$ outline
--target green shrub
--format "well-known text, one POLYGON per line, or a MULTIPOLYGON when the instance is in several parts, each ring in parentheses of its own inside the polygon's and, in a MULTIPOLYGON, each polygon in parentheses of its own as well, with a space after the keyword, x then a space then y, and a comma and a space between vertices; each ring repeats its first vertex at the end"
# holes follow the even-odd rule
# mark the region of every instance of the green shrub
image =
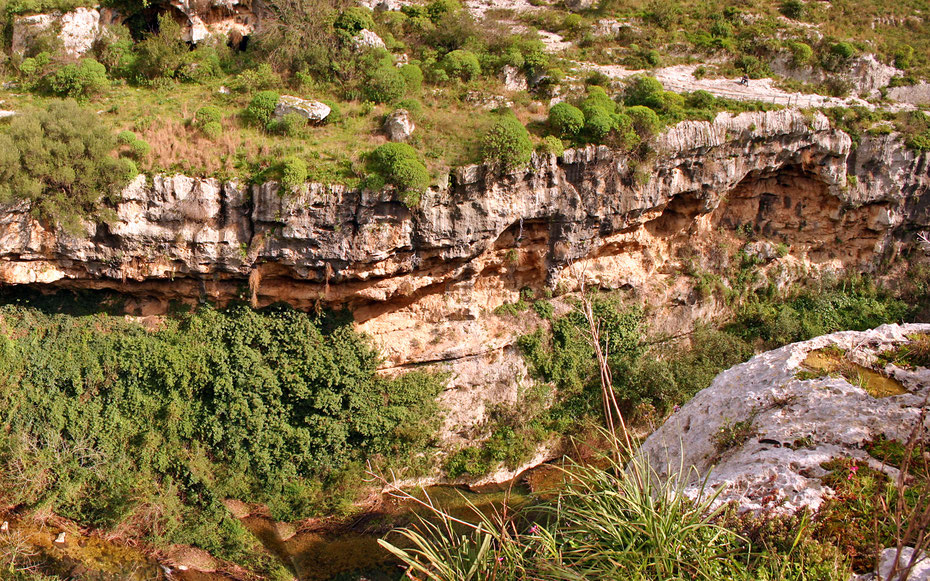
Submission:
POLYGON ((456 0, 433 0, 426 5, 426 14, 433 23, 438 23, 445 16, 449 14, 454 14, 460 12, 462 8, 461 4, 456 0))
POLYGON ((253 97, 246 111, 247 118, 255 124, 264 127, 271 121, 280 96, 277 92, 271 91, 261 91, 253 97))
POLYGON ((389 380, 376 376, 377 355, 367 339, 353 331, 350 320, 332 315, 317 317, 283 307, 257 312, 241 305, 222 312, 206 309, 177 317, 166 317, 160 328, 148 330, 117 315, 68 316, 47 314, 38 308, 1 307, 4 328, 0 335, 0 367, 4 380, 0 393, 0 423, 18 444, 13 449, 0 445, 0 485, 10 500, 27 509, 43 507, 88 525, 107 528, 134 521, 133 532, 154 545, 194 544, 223 558, 250 562, 255 545, 221 506, 221 499, 230 497, 267 504, 275 518, 289 521, 336 509, 360 488, 358 461, 370 456, 403 457, 436 449, 430 443, 437 427, 435 397, 442 386, 438 379, 420 372, 389 380), (28 490, 9 485, 7 467, 19 462, 51 477, 28 490), (48 445, 64 462, 42 451, 48 445), (93 459, 92 467, 79 458, 93 459), (153 518, 151 506, 160 507, 153 518))
POLYGON ((36 215, 46 220, 57 223, 70 233, 83 232, 82 219, 91 216, 99 218, 107 215, 100 204, 116 195, 128 182, 126 163, 118 160, 112 155, 117 144, 114 136, 100 121, 98 116, 70 101, 50 101, 44 109, 24 112, 14 117, 8 125, 0 129, 0 200, 7 202, 18 199, 29 199, 36 215))
POLYGON ((195 125, 200 128, 201 128, 210 123, 221 123, 223 119, 222 111, 216 106, 209 105, 199 108, 195 114, 195 125))
POLYGON ((378 68, 371 74, 365 87, 365 95, 372 101, 378 103, 387 103, 395 101, 401 98, 406 93, 407 89, 406 81, 404 75, 394 66, 386 65, 378 68))
POLYGON ((913 47, 909 45, 904 45, 895 50, 894 55, 894 59, 895 67, 899 69, 906 70, 912 66, 915 53, 915 51, 913 47))
POLYGON ((810 62, 813 56, 813 50, 808 44, 796 41, 792 41, 788 43, 788 47, 792 54, 792 63, 796 66, 804 65, 810 62))
POLYGON ((627 106, 641 106, 648 107, 655 110, 661 109, 663 105, 664 86, 655 78, 642 75, 638 75, 629 80, 624 92, 624 100, 627 106))
POLYGON ((764 77, 770 72, 767 64, 754 55, 742 54, 734 61, 734 66, 752 79, 756 79, 764 77))
POLYGON ((591 108, 584 124, 584 132, 587 138, 596 143, 602 142, 614 128, 614 120, 610 114, 600 108, 591 108))
POLYGON ((407 64, 402 66, 399 70, 405 81, 406 85, 406 90, 411 93, 416 93, 420 91, 424 77, 422 70, 418 65, 412 64, 407 64))
POLYGON ((643 106, 634 106, 629 108, 626 112, 632 122, 633 128, 640 137, 645 140, 657 134, 662 129, 663 125, 661 120, 657 114, 650 108, 643 106))
POLYGON ((292 191, 301 186, 306 182, 308 174, 308 168, 306 162, 299 158, 295 157, 289 157, 284 159, 281 165, 281 188, 285 191, 292 191))
POLYGON ((594 85, 588 87, 586 98, 580 103, 580 108, 587 116, 589 111, 596 109, 600 109, 609 114, 616 112, 617 107, 617 103, 609 97, 603 87, 594 85))
POLYGON ((141 139, 136 139, 129 144, 130 156, 135 160, 141 162, 149 156, 151 149, 151 147, 149 143, 141 139))
POLYGON ((405 202, 411 207, 416 205, 419 201, 420 196, 429 186, 430 178, 428 170, 420 160, 416 151, 412 146, 402 143, 388 143, 378 147, 369 154, 369 169, 374 172, 386 182, 392 184, 397 188, 405 202))
POLYGON ((548 122, 551 129, 558 136, 564 138, 571 138, 578 134, 585 124, 585 116, 580 109, 566 102, 559 102, 550 109, 548 117, 548 122))
POLYGON ((460 49, 449 52, 445 55, 441 62, 442 67, 450 77, 465 81, 469 81, 477 77, 481 74, 481 67, 476 55, 470 51, 460 49))
POLYGON ((287 136, 293 138, 301 136, 307 126, 307 119, 296 113, 289 113, 278 119, 274 119, 268 123, 266 127, 269 132, 287 136))
POLYGON ((118 133, 117 138, 118 143, 122 145, 130 145, 138 139, 137 135, 131 131, 125 130, 118 133))
POLYGON ((231 88, 237 91, 246 92, 264 91, 272 89, 281 85, 281 78, 271 67, 268 63, 261 63, 255 68, 246 70, 242 72, 235 78, 231 84, 231 88))
POLYGON ((783 0, 779 9, 782 14, 788 18, 799 20, 803 18, 805 14, 806 6, 802 0, 783 0))
POLYGON ((94 59, 86 58, 81 60, 76 64, 69 64, 64 66, 51 76, 49 80, 49 88, 51 92, 59 96, 83 99, 100 93, 109 87, 110 82, 106 74, 106 68, 94 59))
POLYGON ((837 42, 830 46, 830 53, 842 59, 849 59, 853 57, 857 54, 856 48, 851 43, 843 41, 845 42, 837 42))
POLYGON ((687 94, 685 98, 685 103, 688 107, 696 109, 712 109, 716 104, 716 99, 713 94, 703 90, 697 90, 687 94))
POLYGON ((221 136, 223 132, 223 128, 220 122, 210 121, 212 122, 205 123, 201 128, 201 130, 206 137, 211 140, 215 140, 221 136))
POLYGON ((550 135, 545 137, 542 142, 537 147, 537 152, 543 155, 552 155, 559 156, 563 155, 565 148, 563 143, 559 138, 550 135))
POLYGON ((183 42, 180 25, 167 13, 159 15, 159 31, 155 34, 151 34, 136 45, 136 57, 134 63, 136 73, 145 79, 152 80, 160 78, 174 78, 178 70, 188 57, 189 49, 187 44, 183 42))
POLYGON ((352 36, 364 29, 372 30, 375 26, 372 16, 372 10, 362 7, 355 6, 344 9, 339 15, 333 24, 334 28, 344 31, 352 36))
POLYGON ((481 144, 481 152, 483 160, 490 163, 497 163, 506 168, 512 168, 530 163, 533 147, 528 131, 512 112, 508 112, 499 116, 499 118, 483 137, 481 144))

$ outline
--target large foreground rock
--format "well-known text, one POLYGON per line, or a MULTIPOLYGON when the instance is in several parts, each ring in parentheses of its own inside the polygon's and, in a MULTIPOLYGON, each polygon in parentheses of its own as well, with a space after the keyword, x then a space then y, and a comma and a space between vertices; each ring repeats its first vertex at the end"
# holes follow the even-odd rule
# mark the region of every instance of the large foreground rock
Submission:
POLYGON ((804 507, 815 511, 833 491, 820 480, 828 473, 821 465, 832 460, 848 458, 880 470, 882 466, 863 449, 864 444, 880 436, 906 442, 930 388, 930 369, 906 370, 891 366, 886 369, 909 391, 905 394, 876 398, 839 376, 802 380, 796 376, 810 352, 832 345, 847 351, 848 359, 874 365, 876 353, 910 341, 907 335, 930 332, 929 324, 887 325, 865 332, 841 332, 786 346, 760 355, 719 375, 707 389, 703 390, 646 440, 641 449, 661 475, 669 475, 695 467, 688 493, 698 494, 700 478, 707 477, 707 487, 720 491, 719 502, 735 501, 742 509, 790 512, 804 507), (752 435, 729 450, 719 450, 716 436, 740 422, 750 422, 752 435))

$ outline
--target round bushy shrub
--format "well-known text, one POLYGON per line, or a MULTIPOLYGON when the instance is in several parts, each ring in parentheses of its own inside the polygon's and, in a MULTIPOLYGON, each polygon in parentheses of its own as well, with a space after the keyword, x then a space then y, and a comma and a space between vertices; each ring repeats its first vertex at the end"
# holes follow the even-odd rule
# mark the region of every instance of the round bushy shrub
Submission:
POLYGON ((137 139, 129 144, 130 154, 132 158, 138 161, 144 160, 149 154, 151 150, 151 147, 149 143, 141 139, 137 139))
POLYGON ((60 96, 82 99, 100 93, 109 86, 110 82, 107 76, 105 66, 93 59, 87 58, 76 64, 68 64, 59 69, 49 80, 49 89, 54 93, 60 96))
POLYGON ((585 120, 584 129, 585 133, 590 140, 594 142, 600 142, 604 140, 613 128, 613 120, 610 114, 600 108, 593 108, 590 116, 585 120))
POLYGON ((604 88, 600 86, 593 85, 588 88, 586 97, 581 105, 581 110, 587 113, 589 110, 600 109, 609 114, 616 111, 617 105, 615 101, 609 97, 604 88))
POLYGON ((837 57, 844 59, 849 59, 856 55, 856 48, 851 43, 843 41, 833 44, 830 48, 830 52, 837 57))
POLYGON ((696 109, 709 109, 714 107, 716 102, 714 95, 707 91, 703 90, 698 90, 687 94, 686 101, 687 106, 696 109))
POLYGON ((416 150, 410 145, 403 143, 389 143, 378 147, 369 156, 370 168, 386 182, 394 185, 399 190, 407 206, 414 206, 418 203, 420 195, 429 186, 430 178, 428 170, 420 160, 416 150))
POLYGON ((385 103, 394 101, 403 97, 407 89, 406 81, 404 77, 396 67, 390 66, 380 66, 370 76, 367 84, 365 88, 365 94, 371 101, 379 103, 385 103))
POLYGON ((526 164, 530 161, 533 147, 528 131, 512 112, 501 116, 498 120, 484 136, 481 145, 482 158, 487 162, 495 162, 509 168, 526 164))
POLYGON ((399 71, 406 83, 406 90, 411 93, 418 92, 421 88, 424 77, 422 69, 418 65, 412 64, 407 64, 400 67, 399 71))
POLYGON ((205 124, 201 127, 201 130, 206 137, 212 140, 214 140, 221 136, 223 132, 223 129, 221 123, 212 121, 205 124))
POLYGON ((417 159, 405 158, 398 160, 394 167, 390 180, 398 189, 401 193, 406 204, 411 207, 417 205, 421 195, 428 187, 430 182, 429 170, 417 159))
POLYGON ((796 41, 792 41, 787 45, 792 54, 792 62, 796 67, 810 62, 813 55, 813 50, 808 44, 796 41))
POLYGON ((138 139, 136 135, 133 131, 124 130, 118 133, 117 138, 117 142, 122 145, 129 145, 138 139))
POLYGON ((449 52, 442 58, 442 67, 450 77, 466 81, 471 80, 480 75, 481 71, 479 60, 475 54, 467 50, 460 49, 449 52))
POLYGON ((548 119, 549 126, 556 135, 563 138, 570 138, 576 135, 584 127, 585 117, 581 110, 574 106, 566 102, 559 102, 550 109, 548 119))
POLYGON ((210 123, 214 123, 221 124, 223 117, 222 111, 216 106, 209 105, 201 108, 195 113, 195 122, 196 126, 202 128, 210 123))
POLYGON ((643 75, 637 75, 630 81, 625 90, 624 95, 624 99, 627 106, 642 106, 654 109, 660 109, 663 104, 664 86, 655 78, 643 75))
POLYGON ((374 28, 374 23, 371 10, 363 7, 348 7, 341 12, 333 24, 334 28, 344 31, 353 36, 363 29, 370 30, 374 28))
POLYGON ((246 111, 247 117, 256 124, 265 127, 271 120, 280 97, 278 93, 274 91, 259 91, 253 98, 246 111))
POLYGON ((550 135, 545 137, 542 142, 537 146, 537 150, 540 154, 561 156, 564 152, 565 148, 563 142, 555 136, 550 135))
POLYGON ((642 139, 647 139, 659 132, 662 128, 662 123, 656 112, 649 108, 644 106, 634 106, 627 109, 626 113, 629 117, 632 123, 633 128, 642 139))
POLYGON ((301 159, 293 156, 285 159, 281 165, 281 178, 280 185, 284 190, 292 191, 306 182, 308 174, 307 164, 301 159))

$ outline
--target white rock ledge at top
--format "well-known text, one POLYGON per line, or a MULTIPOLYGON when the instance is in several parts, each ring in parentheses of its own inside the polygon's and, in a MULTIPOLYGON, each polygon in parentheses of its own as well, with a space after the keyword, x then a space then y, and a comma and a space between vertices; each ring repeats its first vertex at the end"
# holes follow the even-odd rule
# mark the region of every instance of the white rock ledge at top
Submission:
POLYGON ((930 391, 930 370, 923 368, 908 370, 889 365, 884 370, 901 383, 908 393, 877 399, 838 376, 804 380, 795 377, 809 352, 833 345, 847 351, 848 357, 858 362, 873 363, 877 353, 909 341, 908 336, 917 333, 930 333, 930 324, 885 325, 865 332, 838 332, 763 353, 718 375, 710 386, 700 392, 646 440, 640 450, 659 474, 668 478, 683 470, 688 471, 686 492, 693 497, 702 493, 701 482, 706 477, 705 493, 720 491, 716 503, 736 502, 743 510, 767 510, 786 514, 805 507, 814 511, 834 492, 820 480, 828 473, 821 465, 835 459, 848 458, 880 470, 881 464, 869 456, 862 446, 880 435, 903 442, 908 438, 930 391), (722 452, 717 449, 715 437, 724 426, 751 420, 754 433, 742 443, 722 452))

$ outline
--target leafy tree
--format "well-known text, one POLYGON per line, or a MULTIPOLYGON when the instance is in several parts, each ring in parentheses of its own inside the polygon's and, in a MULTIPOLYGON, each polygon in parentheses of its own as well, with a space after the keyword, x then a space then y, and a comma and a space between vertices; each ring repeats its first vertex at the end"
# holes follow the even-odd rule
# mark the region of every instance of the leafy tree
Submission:
POLYGON ((88 217, 100 218, 103 201, 114 198, 135 174, 130 175, 132 168, 126 161, 116 159, 112 154, 117 145, 114 136, 93 113, 82 108, 73 101, 51 101, 46 108, 15 116, 9 126, 0 131, 0 200, 26 199, 30 202, 35 213, 42 218, 59 224, 67 231, 78 234, 82 229, 81 220, 88 217))
POLYGON ((168 14, 159 15, 159 31, 148 36, 136 45, 135 72, 144 79, 153 80, 159 78, 174 78, 178 70, 184 62, 189 52, 187 45, 183 42, 180 25, 168 14))
POLYGON ((481 143, 481 153, 485 162, 498 163, 507 168, 512 168, 529 163, 533 148, 528 131, 512 112, 508 111, 500 116, 495 123, 484 136, 481 143))

